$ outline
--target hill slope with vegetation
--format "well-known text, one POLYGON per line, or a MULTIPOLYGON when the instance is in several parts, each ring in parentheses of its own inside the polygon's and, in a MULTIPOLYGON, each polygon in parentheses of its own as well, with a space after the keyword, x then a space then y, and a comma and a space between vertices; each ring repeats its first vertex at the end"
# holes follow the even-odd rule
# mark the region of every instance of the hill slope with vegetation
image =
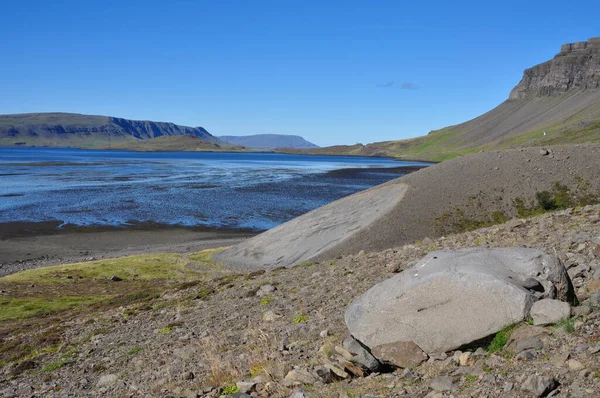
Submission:
POLYGON ((523 79, 511 92, 507 100, 492 110, 470 121, 431 132, 425 136, 405 140, 378 142, 366 145, 341 146, 308 150, 308 153, 361 155, 366 156, 390 156, 405 159, 417 159, 439 161, 479 151, 531 146, 540 146, 577 143, 600 143, 600 38, 593 38, 588 41, 563 45, 560 52, 553 59, 525 70, 523 79))
POLYGON ((0 145, 7 146, 39 146, 99 148, 131 144, 141 141, 147 141, 161 137, 192 136, 212 145, 228 145, 212 135, 202 127, 192 127, 182 126, 171 123, 147 121, 139 121, 107 116, 97 116, 67 113, 32 113, 30 114, 0 115, 0 145))

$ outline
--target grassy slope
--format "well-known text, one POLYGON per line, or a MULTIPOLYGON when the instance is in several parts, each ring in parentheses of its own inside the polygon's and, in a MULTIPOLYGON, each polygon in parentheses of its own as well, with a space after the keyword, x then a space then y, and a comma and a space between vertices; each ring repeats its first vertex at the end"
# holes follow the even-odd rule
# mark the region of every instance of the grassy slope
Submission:
POLYGON ((327 147, 314 150, 298 150, 285 152, 319 154, 378 156, 389 156, 404 159, 416 159, 440 161, 484 150, 505 149, 523 146, 540 146, 575 143, 600 142, 600 91, 581 92, 576 91, 560 96, 507 101, 490 111, 474 119, 461 124, 434 131, 425 136, 405 140, 381 142, 364 145, 327 147))

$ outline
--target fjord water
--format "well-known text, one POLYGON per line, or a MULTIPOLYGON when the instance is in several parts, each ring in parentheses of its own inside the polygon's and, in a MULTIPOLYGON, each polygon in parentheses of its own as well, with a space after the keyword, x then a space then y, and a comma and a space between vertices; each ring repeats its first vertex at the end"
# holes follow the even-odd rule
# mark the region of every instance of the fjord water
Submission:
POLYGON ((381 158, 316 156, 252 153, 156 152, 152 153, 49 148, 17 148, 0 148, 0 223, 13 222, 40 222, 57 220, 65 224, 84 226, 123 226, 147 222, 172 225, 235 229, 266 230, 294 217, 340 198, 399 177, 391 168, 426 164, 418 162, 402 162, 381 158))

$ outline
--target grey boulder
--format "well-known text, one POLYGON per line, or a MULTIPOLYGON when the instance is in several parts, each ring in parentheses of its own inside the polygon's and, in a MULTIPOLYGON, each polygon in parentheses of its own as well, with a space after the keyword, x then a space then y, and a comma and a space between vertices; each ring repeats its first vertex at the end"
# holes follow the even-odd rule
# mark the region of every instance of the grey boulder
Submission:
POLYGON ((544 299, 534 303, 529 314, 533 319, 533 325, 545 325, 558 323, 569 318, 571 313, 571 306, 567 303, 563 301, 550 299, 544 299))
POLYGON ((398 342, 413 342, 428 354, 445 352, 488 336, 509 325, 526 319, 533 304, 539 298, 558 298, 564 300, 574 300, 573 288, 565 268, 558 258, 535 249, 519 248, 501 248, 497 249, 469 249, 457 251, 438 251, 430 253, 411 268, 376 285, 354 300, 346 310, 345 321, 350 333, 363 344, 372 349, 377 346, 398 342), (524 285, 531 287, 532 278, 537 280, 543 288, 527 289, 524 285))

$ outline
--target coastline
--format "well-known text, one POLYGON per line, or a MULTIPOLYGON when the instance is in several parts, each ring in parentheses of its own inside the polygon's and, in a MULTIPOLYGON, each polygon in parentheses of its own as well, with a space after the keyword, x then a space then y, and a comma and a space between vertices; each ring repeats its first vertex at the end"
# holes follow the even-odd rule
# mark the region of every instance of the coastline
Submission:
POLYGON ((55 227, 61 224, 58 220, 39 223, 16 222, 0 224, 0 277, 27 269, 56 265, 135 255, 159 253, 175 253, 184 254, 193 253, 207 249, 234 245, 259 233, 253 231, 216 229, 163 225, 151 223, 140 223, 127 228, 117 227, 85 227, 69 226, 60 230, 55 227))

